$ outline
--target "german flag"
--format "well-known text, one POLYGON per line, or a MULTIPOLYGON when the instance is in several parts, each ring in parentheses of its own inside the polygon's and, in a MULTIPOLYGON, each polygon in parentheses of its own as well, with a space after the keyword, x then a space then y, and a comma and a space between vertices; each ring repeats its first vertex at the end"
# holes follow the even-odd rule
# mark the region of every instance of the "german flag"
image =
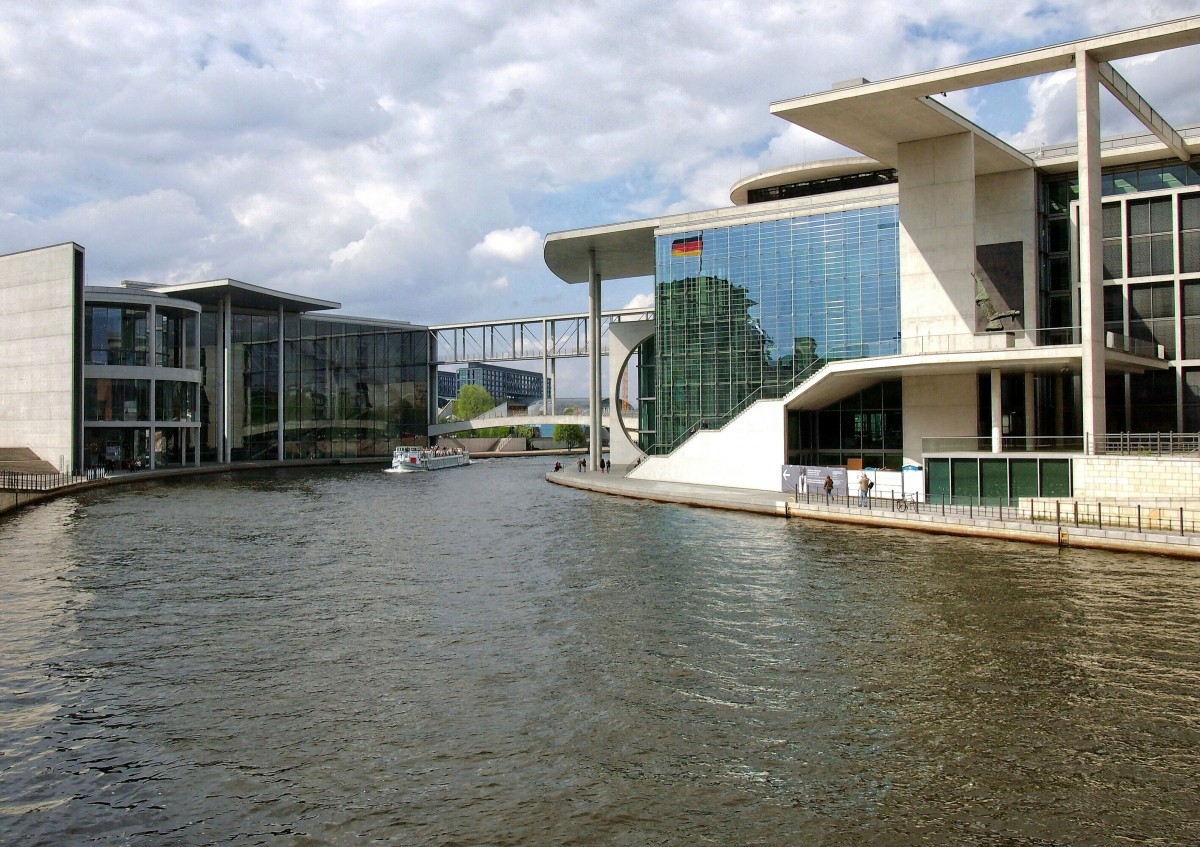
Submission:
POLYGON ((702 236, 693 236, 674 240, 671 247, 671 256, 676 257, 699 256, 702 251, 702 236))

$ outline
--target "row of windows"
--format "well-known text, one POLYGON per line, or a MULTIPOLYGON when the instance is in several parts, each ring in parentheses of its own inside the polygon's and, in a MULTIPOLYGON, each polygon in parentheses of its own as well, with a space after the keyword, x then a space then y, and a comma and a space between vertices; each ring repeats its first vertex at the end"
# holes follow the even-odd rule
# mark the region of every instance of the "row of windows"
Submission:
MULTIPOLYGON (((84 421, 151 421, 150 399, 151 379, 122 379, 90 378, 85 382, 84 401, 84 421)), ((166 380, 157 380, 153 382, 155 398, 154 420, 159 422, 190 421, 194 419, 197 384, 166 380)))
POLYGON ((857 174, 756 189, 750 189, 747 193, 747 200, 750 204, 852 190, 896 183, 898 179, 897 172, 893 169, 857 174))
POLYGON ((1104 293, 1104 318, 1106 331, 1164 345, 1167 358, 1200 359, 1200 280, 1179 282, 1171 281, 1137 284, 1107 284, 1104 293), (1177 337, 1182 341, 1182 350, 1177 345, 1177 337), (1178 311, 1179 323, 1175 322, 1178 311))
MULTIPOLYGON (((1184 163, 1177 161, 1150 163, 1139 166, 1128 166, 1107 169, 1101 176, 1101 192, 1104 197, 1142 192, 1174 189, 1190 186, 1200 186, 1200 163, 1194 162, 1184 163)), ((1074 175, 1046 183, 1042 201, 1043 214, 1068 214, 1071 202, 1078 200, 1078 180, 1074 175)))
POLYGON ((1174 274, 1176 266, 1176 231, 1179 236, 1179 270, 1184 273, 1200 272, 1200 192, 1104 204, 1102 225, 1104 277, 1110 279, 1174 274))
MULTIPOLYGON (((84 328, 85 358, 90 365, 146 366, 150 364, 150 309, 144 306, 120 306, 86 305, 85 309, 84 328)), ((195 354, 196 339, 195 314, 157 308, 154 318, 154 365, 162 367, 194 368, 198 367, 195 354)))

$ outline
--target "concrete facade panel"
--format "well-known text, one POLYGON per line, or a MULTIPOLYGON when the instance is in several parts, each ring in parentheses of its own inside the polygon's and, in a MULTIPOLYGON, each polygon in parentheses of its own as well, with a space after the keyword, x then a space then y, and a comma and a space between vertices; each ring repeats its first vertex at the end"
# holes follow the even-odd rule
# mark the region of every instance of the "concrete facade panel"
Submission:
POLYGON ((721 430, 697 432, 670 455, 649 457, 629 473, 631 478, 764 490, 779 489, 780 470, 785 461, 784 450, 786 413, 782 401, 759 401, 721 430))
POLYGON ((900 266, 904 287, 901 308, 902 337, 910 338, 925 335, 958 335, 974 331, 974 228, 975 182, 972 136, 964 133, 953 136, 930 139, 900 145, 900 266))
POLYGON ((65 470, 74 456, 77 438, 75 369, 79 356, 79 342, 74 331, 77 311, 81 309, 75 275, 76 245, 66 244, 0 257, 0 384, 3 388, 3 400, 0 404, 0 446, 29 447, 41 458, 65 470))
POLYGON ((977 383, 973 373, 932 377, 907 377, 903 379, 904 463, 921 463, 923 454, 921 441, 923 437, 973 436, 977 435, 977 383))

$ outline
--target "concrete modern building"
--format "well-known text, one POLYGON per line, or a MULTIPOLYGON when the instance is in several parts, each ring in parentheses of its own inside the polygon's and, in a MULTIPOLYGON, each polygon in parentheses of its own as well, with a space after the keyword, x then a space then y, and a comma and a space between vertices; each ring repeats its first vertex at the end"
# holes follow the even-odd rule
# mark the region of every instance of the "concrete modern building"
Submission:
POLYGON ((456 395, 465 385, 478 385, 486 389, 496 402, 523 405, 540 401, 544 393, 544 377, 536 372, 479 362, 471 362, 456 371, 456 395))
MULTIPOLYGON (((613 350, 609 393, 614 396, 623 374, 622 356, 641 350, 640 432, 628 434, 612 426, 613 462, 640 462, 633 476, 778 490, 781 466, 925 467, 929 493, 1006 500, 1034 496, 1070 496, 1096 481, 1089 462, 1136 433, 1200 431, 1200 172, 1191 155, 1200 149, 1200 128, 1174 129, 1111 67, 1118 60, 1200 43, 1200 18, 1190 18, 880 82, 851 80, 828 91, 773 104, 772 113, 858 152, 853 157, 812 162, 753 175, 732 186, 730 207, 553 233, 544 240, 545 262, 562 281, 587 284, 592 315, 599 312, 604 279, 654 277, 656 320, 622 327, 621 350, 613 350), (1074 69, 1078 143, 1020 151, 934 99, 937 94, 1074 69), (1098 103, 1102 86, 1145 125, 1146 133, 1101 141, 1098 103)), ((599 361, 590 364, 593 415, 599 415, 599 361)))
POLYGON ((166 286, 130 281, 111 287, 84 286, 84 248, 72 243, 0 256, 0 446, 30 448, 43 460, 66 472, 92 468, 148 468, 261 459, 348 457, 386 457, 401 443, 425 443, 436 397, 429 387, 435 375, 429 330, 406 322, 356 318, 329 313, 340 304, 225 279, 166 286))

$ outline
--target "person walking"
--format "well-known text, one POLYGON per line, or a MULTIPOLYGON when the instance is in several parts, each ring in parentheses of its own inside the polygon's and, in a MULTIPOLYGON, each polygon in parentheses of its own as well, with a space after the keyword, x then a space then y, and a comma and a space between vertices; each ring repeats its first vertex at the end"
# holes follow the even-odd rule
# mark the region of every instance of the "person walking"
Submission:
POLYGON ((827 474, 823 484, 823 488, 825 495, 827 505, 830 505, 833 486, 833 481, 831 475, 827 474))
POLYGON ((859 488, 859 507, 868 507, 869 503, 869 493, 871 485, 868 477, 864 471, 861 476, 858 484, 859 488))

